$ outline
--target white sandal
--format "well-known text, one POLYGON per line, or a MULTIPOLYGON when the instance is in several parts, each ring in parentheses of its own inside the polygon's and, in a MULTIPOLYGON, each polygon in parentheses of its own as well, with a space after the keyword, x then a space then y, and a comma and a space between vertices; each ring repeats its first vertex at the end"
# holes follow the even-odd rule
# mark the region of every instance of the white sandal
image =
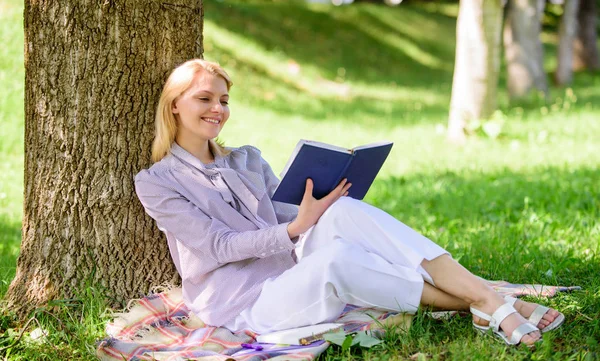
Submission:
POLYGON ((512 333, 510 338, 506 335, 504 331, 500 330, 500 324, 510 315, 514 313, 518 313, 514 307, 510 303, 506 303, 497 308, 495 312, 491 316, 483 312, 472 307, 470 309, 472 314, 484 320, 489 322, 489 326, 483 326, 476 324, 473 320, 473 327, 480 332, 485 333, 491 328, 495 336, 500 337, 507 345, 518 345, 523 337, 524 336, 532 332, 538 331, 540 330, 529 322, 523 323, 516 328, 512 333))
MULTIPOLYGON (((537 326, 543 317, 550 309, 550 308, 543 306, 538 304, 537 306, 530 316, 526 319, 537 328, 537 326)), ((554 321, 542 329, 539 330, 543 333, 553 330, 561 326, 565 319, 565 316, 560 311, 559 314, 554 321)), ((515 303, 518 299, 510 296, 504 296, 505 301, 514 307, 515 303)))

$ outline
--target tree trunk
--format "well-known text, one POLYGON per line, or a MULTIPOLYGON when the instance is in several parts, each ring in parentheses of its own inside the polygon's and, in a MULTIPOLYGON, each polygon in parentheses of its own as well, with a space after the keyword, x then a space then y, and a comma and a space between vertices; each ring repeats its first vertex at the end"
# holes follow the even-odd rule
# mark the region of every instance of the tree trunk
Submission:
POLYGON ((133 177, 141 169, 150 165, 150 149, 153 136, 154 111, 166 74, 177 64, 202 54, 202 0, 176 0, 171 3, 129 0, 93 1, 54 1, 42 0, 25 2, 25 177, 23 237, 16 275, 6 296, 9 306, 22 316, 33 307, 53 299, 77 296, 78 289, 90 284, 106 287, 107 296, 118 302, 145 294, 152 286, 166 282, 177 282, 177 275, 171 261, 165 239, 144 212, 134 193, 133 177))
POLYGON ((574 44, 573 69, 577 71, 587 69, 593 71, 600 69, 600 58, 598 53, 597 38, 597 22, 598 16, 596 0, 580 0, 578 15, 578 25, 577 37, 574 44))
POLYGON ((571 83, 573 74, 572 67, 574 42, 577 32, 577 13, 579 6, 579 0, 564 0, 564 9, 559 28, 559 40, 557 66, 555 74, 555 81, 557 85, 567 85, 571 83))
POLYGON ((456 54, 448 128, 448 136, 451 141, 462 142, 465 138, 465 129, 469 120, 489 118, 496 108, 496 101, 498 80, 500 64, 500 48, 502 17, 502 0, 461 0, 457 25, 457 37, 456 54))
POLYGON ((532 93, 541 92, 544 98, 548 91, 548 86, 545 72, 543 66, 543 50, 540 38, 541 26, 541 17, 546 2, 537 0, 508 0, 504 30, 504 38, 505 54, 507 65, 507 86, 511 100, 519 100, 532 97, 532 93))

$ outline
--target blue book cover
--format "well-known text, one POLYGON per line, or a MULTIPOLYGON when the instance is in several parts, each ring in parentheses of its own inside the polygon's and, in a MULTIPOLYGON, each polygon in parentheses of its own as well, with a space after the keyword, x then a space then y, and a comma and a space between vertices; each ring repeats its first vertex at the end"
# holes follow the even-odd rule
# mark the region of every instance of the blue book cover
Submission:
POLYGON ((317 200, 330 193, 344 177, 352 184, 348 196, 361 200, 363 199, 391 150, 393 143, 389 142, 379 142, 349 149, 314 141, 300 140, 281 174, 281 181, 271 200, 299 205, 303 197, 306 184, 306 179, 311 178, 314 184, 313 195, 317 200))

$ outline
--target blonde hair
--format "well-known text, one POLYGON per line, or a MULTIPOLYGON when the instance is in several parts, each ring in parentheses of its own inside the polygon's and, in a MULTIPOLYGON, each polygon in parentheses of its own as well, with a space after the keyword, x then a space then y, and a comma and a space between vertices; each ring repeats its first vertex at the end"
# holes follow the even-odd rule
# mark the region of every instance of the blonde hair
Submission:
MULTIPOLYGON (((202 59, 193 59, 185 62, 174 69, 169 76, 163 88, 157 107, 155 119, 155 137, 152 146, 152 161, 157 162, 169 154, 177 133, 177 123, 172 108, 174 101, 182 94, 189 89, 196 74, 203 71, 222 78, 226 81, 228 91, 233 84, 230 77, 218 63, 206 61, 202 59)), ((231 152, 226 150, 221 142, 214 139, 209 139, 209 146, 213 154, 217 154, 222 156, 231 152)))

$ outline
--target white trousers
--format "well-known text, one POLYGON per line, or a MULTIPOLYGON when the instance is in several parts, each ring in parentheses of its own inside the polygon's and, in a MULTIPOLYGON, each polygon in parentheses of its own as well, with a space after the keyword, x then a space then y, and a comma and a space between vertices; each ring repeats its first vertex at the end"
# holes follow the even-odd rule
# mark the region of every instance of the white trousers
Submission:
POLYGON ((419 264, 425 259, 431 260, 447 252, 442 248, 378 208, 348 197, 342 197, 334 203, 302 238, 296 251, 299 260, 297 264, 279 276, 266 281, 256 302, 224 326, 233 331, 249 329, 259 333, 264 333, 332 321, 339 317, 347 304, 370 307, 399 312, 415 313, 420 303, 424 280, 433 284, 431 277, 419 264))

